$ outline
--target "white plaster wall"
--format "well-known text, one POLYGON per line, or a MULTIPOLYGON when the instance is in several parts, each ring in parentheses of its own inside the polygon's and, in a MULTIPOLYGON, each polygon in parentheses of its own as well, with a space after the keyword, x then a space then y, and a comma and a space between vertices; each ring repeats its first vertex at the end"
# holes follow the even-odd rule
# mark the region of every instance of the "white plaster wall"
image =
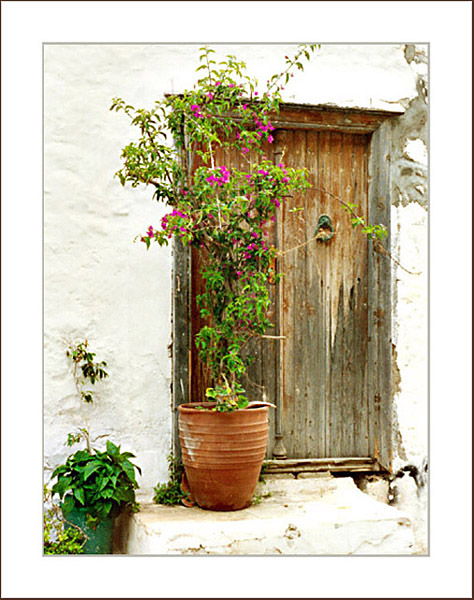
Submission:
MULTIPOLYGON (((171 250, 157 247, 146 252, 144 245, 132 241, 151 224, 157 224, 163 211, 147 190, 122 188, 113 175, 120 167, 120 149, 135 136, 124 115, 108 111, 112 97, 119 96, 137 107, 148 107, 165 92, 179 92, 194 85, 199 45, 75 45, 45 45, 44 58, 44 456, 47 467, 53 467, 71 451, 63 444, 68 432, 88 421, 94 436, 109 432, 112 439, 137 455, 137 462, 142 468, 141 493, 148 500, 157 481, 166 481, 171 424, 170 399, 171 366, 167 348, 170 342, 171 250), (79 339, 88 337, 92 350, 109 363, 110 378, 98 387, 94 406, 80 404, 65 354, 68 339, 79 339)), ((416 96, 416 69, 406 61, 402 45, 328 45, 321 48, 303 74, 297 72, 284 92, 284 100, 295 102, 398 110, 416 96)), ((402 383, 396 406, 403 433, 405 450, 417 457, 426 456, 426 374, 422 368, 426 359, 426 276, 413 280, 397 272, 396 340, 402 383)), ((426 210, 410 204, 394 209, 396 256, 402 248, 401 262, 412 268, 426 269, 426 210)), ((294 45, 241 45, 237 46, 215 46, 219 57, 231 53, 246 61, 250 70, 263 84, 270 75, 284 67, 284 56, 294 51, 294 45)))

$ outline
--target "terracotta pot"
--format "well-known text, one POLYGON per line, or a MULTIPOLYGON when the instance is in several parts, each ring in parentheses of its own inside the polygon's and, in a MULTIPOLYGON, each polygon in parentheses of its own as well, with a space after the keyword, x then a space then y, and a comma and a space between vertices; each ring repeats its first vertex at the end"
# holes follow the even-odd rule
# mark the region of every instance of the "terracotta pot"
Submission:
MULTIPOLYGON (((200 508, 221 511, 239 510, 248 507, 251 503, 260 472, 266 449, 268 429, 268 405, 261 403, 254 403, 251 408, 242 409, 226 413, 197 409, 203 403, 187 403, 179 406, 179 431, 182 453, 182 459, 186 475, 193 498, 200 508)), ((214 403, 204 403, 212 408, 214 403)))

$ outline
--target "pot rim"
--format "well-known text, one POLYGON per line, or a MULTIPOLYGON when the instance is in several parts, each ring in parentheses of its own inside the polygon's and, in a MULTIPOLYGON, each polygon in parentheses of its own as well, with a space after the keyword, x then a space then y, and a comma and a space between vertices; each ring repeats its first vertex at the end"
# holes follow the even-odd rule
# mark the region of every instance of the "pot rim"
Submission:
POLYGON ((217 402, 213 401, 209 402, 205 401, 206 402, 195 402, 185 403, 178 405, 179 412, 206 414, 230 414, 247 412, 248 410, 257 411, 267 411, 270 406, 275 406, 267 402, 252 402, 246 407, 242 409, 236 409, 232 411, 225 411, 221 412, 215 411, 198 409, 197 407, 203 407, 206 409, 210 409, 216 406, 217 402))

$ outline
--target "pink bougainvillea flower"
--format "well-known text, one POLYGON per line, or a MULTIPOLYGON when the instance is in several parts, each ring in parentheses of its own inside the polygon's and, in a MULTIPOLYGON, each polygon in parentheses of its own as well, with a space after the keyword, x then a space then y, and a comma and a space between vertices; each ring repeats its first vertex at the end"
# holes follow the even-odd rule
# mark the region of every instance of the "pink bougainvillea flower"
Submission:
POLYGON ((272 143, 274 140, 273 136, 270 134, 269 134, 267 139, 269 143, 272 143))
POLYGON ((249 152, 249 148, 245 147, 243 149, 242 147, 242 152, 245 154, 249 152))

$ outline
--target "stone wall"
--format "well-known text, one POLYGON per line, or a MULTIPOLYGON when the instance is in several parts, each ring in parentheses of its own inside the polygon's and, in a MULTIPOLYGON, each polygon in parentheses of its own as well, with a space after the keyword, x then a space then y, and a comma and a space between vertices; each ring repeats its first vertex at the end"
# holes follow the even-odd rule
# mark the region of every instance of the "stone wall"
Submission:
MULTIPOLYGON (((150 501, 154 484, 167 479, 167 457, 171 444, 171 366, 169 350, 171 339, 171 251, 166 248, 145 250, 144 244, 133 244, 134 237, 159 220, 164 210, 152 201, 148 190, 122 188, 113 175, 120 167, 120 150, 134 135, 124 115, 108 111, 112 97, 120 96, 135 106, 147 107, 166 92, 178 92, 193 85, 198 64, 198 45, 66 45, 45 45, 44 62, 44 459, 48 471, 71 451, 64 444, 68 432, 88 422, 93 437, 107 433, 116 442, 137 455, 137 463, 142 467, 141 496, 150 501), (65 352, 69 341, 87 338, 98 359, 108 360, 110 378, 98 385, 94 405, 80 404, 65 352)), ((427 47, 383 44, 339 45, 324 45, 303 73, 297 73, 284 92, 285 101, 338 106, 405 110, 405 114, 395 120, 392 165, 393 194, 392 225, 393 287, 393 339, 395 471, 405 474, 408 466, 424 473, 427 450, 427 103, 427 47)), ((283 66, 284 56, 295 50, 291 45, 244 45, 240 46, 216 46, 220 57, 232 52, 248 63, 249 71, 263 81, 283 66)), ((427 504, 417 485, 415 493, 404 495, 403 503, 424 518, 427 504)))

